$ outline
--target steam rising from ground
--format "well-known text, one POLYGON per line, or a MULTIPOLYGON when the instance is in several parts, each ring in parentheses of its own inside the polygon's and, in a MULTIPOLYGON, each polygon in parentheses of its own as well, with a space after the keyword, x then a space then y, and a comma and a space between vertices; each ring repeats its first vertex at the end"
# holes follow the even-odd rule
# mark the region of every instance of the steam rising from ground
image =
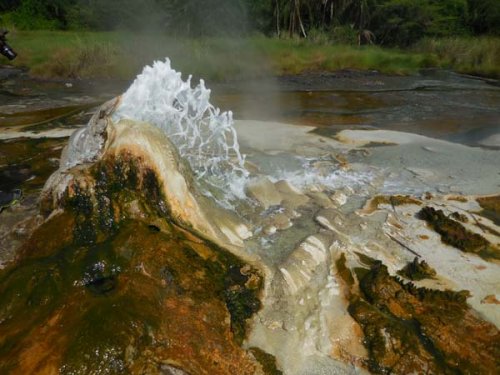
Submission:
POLYGON ((248 173, 244 166, 244 157, 240 152, 237 135, 233 125, 232 112, 222 112, 210 103, 210 91, 206 88, 203 80, 195 87, 191 88, 191 76, 184 82, 181 77, 181 73, 177 72, 171 68, 170 59, 163 62, 157 61, 151 66, 146 66, 142 72, 123 96, 121 103, 114 116, 115 121, 125 118, 148 122, 164 131, 177 148, 181 156, 188 161, 196 176, 211 185, 219 189, 229 191, 235 197, 244 198, 243 186, 248 173))

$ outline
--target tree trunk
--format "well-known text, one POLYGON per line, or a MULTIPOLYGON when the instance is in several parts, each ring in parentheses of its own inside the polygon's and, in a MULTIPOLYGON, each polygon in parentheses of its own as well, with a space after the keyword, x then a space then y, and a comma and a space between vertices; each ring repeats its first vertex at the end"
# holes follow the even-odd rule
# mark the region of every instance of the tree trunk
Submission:
POLYGON ((279 0, 276 0, 276 29, 278 38, 280 38, 280 13, 279 0))
POLYGON ((300 28, 305 39, 306 37, 307 39, 307 35, 306 33, 301 19, 300 10, 300 0, 295 0, 295 11, 300 28))

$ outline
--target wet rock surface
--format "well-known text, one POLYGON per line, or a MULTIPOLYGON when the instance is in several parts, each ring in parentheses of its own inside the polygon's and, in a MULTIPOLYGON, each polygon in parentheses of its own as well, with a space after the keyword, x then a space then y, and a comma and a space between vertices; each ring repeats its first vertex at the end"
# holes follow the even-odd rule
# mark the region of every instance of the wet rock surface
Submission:
POLYGON ((390 276, 383 264, 376 264, 369 270, 357 270, 361 294, 359 298, 354 296, 350 297, 349 313, 362 325, 365 336, 365 344, 370 354, 368 362, 369 369, 375 373, 451 373, 489 373, 500 366, 499 357, 500 333, 494 325, 483 321, 466 304, 467 292, 439 291, 416 287, 410 283, 404 283, 400 279, 390 276))
POLYGON ((428 278, 432 278, 436 276, 436 271, 425 262, 425 260, 420 260, 416 256, 413 261, 409 263, 397 273, 400 275, 410 280, 422 280, 428 278))
MULTIPOLYGON (((377 195, 372 199, 360 199, 355 189, 299 189, 286 180, 266 181, 259 186, 254 203, 242 210, 254 232, 243 236, 237 220, 225 218, 199 194, 187 168, 147 124, 108 123, 100 130, 103 140, 92 157, 75 166, 63 162, 60 170, 48 180, 40 203, 45 220, 27 241, 30 231, 18 244, 24 243, 16 259, 0 275, 3 298, 0 304, 0 356, 1 370, 8 373, 48 372, 75 373, 100 372, 195 374, 271 373, 300 374, 323 370, 341 374, 353 372, 394 373, 422 372, 441 373, 473 372, 488 373, 488 368, 497 368, 498 328, 467 305, 468 298, 494 321, 495 295, 490 292, 496 263, 478 263, 462 270, 465 278, 472 268, 481 270, 485 290, 471 284, 472 296, 446 280, 457 280, 455 270, 447 268, 425 251, 435 246, 443 255, 461 253, 442 244, 440 236, 416 217, 423 205, 446 206, 446 218, 456 211, 468 217, 468 231, 477 223, 470 212, 478 209, 468 197, 377 195), (214 244, 213 240, 236 254, 248 251, 249 264, 214 244), (409 279, 425 284, 411 285, 394 276, 399 269, 409 279), (161 146, 164 152, 162 157, 152 152, 161 146)), ((347 158, 343 164, 346 171, 357 168, 347 158)), ((328 170, 328 162, 322 161, 313 167, 328 170)), ((320 152, 324 152, 324 142, 317 142, 320 152)), ((487 220, 481 225, 496 230, 487 220)))
POLYGON ((443 242, 459 249, 465 252, 475 253, 487 259, 500 259, 500 249, 497 248, 479 234, 470 232, 460 223, 447 217, 442 210, 436 210, 431 207, 425 207, 418 213, 418 217, 427 222, 436 232, 440 234, 443 242))
POLYGON ((0 267, 6 264, 14 259, 16 250, 30 235, 33 231, 43 220, 39 215, 39 193, 48 177, 58 168, 59 159, 62 149, 66 143, 67 139, 17 139, 13 140, 0 141, 0 190, 9 204, 1 207, 0 214, 0 267), (14 195, 19 196, 14 202, 10 198, 14 195))
MULTIPOLYGON (((498 373, 499 261, 443 242, 439 232, 417 217, 426 206, 462 227, 465 241, 478 235, 494 246, 500 246, 500 229, 497 222, 498 151, 476 149, 401 132, 363 131, 332 132, 259 121, 237 122, 237 129, 252 179, 259 182, 251 199, 238 202, 231 209, 223 208, 201 193, 200 183, 163 133, 148 124, 127 120, 114 124, 106 110, 91 121, 92 127, 76 134, 100 137, 91 152, 83 156, 87 144, 75 136, 69 144, 81 146, 73 156, 64 151, 60 170, 48 180, 38 208, 38 192, 44 180, 56 167, 63 140, 2 141, 0 155, 18 155, 3 165, 9 186, 27 189, 21 204, 6 208, 0 217, 0 245, 10 246, 0 276, 0 373, 133 373, 186 374, 283 373, 288 374, 417 373, 498 373), (34 151, 41 156, 26 164, 22 154, 34 151)), ((341 102, 346 114, 332 113, 343 124, 364 124, 377 113, 388 119, 381 96, 391 99, 391 82, 377 82, 379 75, 347 75, 343 77, 317 77, 328 85, 342 78, 348 87, 338 87, 336 92, 292 93, 306 107, 319 100, 322 108, 331 108, 330 98, 341 102), (352 82, 359 79, 372 94, 347 92, 352 82), (363 113, 356 113, 355 106, 363 105, 363 113)), ((46 85, 28 91, 6 82, 8 101, 0 109, 0 116, 22 128, 36 118, 49 118, 51 114, 32 94, 46 85), (16 117, 22 97, 31 110, 16 117)), ((28 127, 30 137, 47 135, 56 122, 66 131, 91 116, 86 110, 72 115, 67 112, 73 99, 56 98, 50 103, 60 105, 60 119, 28 127)), ((403 88, 410 97, 440 90, 440 80, 403 88)), ((332 122, 321 114, 313 120, 332 122)), ((64 83, 52 83, 56 91, 64 83)))
MULTIPOLYGON (((65 211, 52 214, 23 245, 17 261, 0 273, 1 300, 0 305, 0 370, 4 373, 149 373, 198 374, 265 373, 258 358, 239 346, 245 336, 247 321, 260 306, 259 296, 263 278, 257 270, 216 246, 165 220, 169 213, 163 205, 157 178, 152 171, 139 169, 141 165, 126 159, 102 162, 81 175, 67 189, 59 207, 65 211), (135 205, 142 208, 138 211, 131 208, 135 205)), ((48 202, 43 207, 46 214, 52 212, 48 202)))
POLYGON ((483 210, 482 210, 481 214, 490 219, 497 225, 500 225, 500 195, 495 196, 485 197, 478 198, 478 202, 483 210))
POLYGON ((8 141, 0 141, 0 190, 6 192, 18 188, 22 189, 25 193, 36 192, 41 189, 50 175, 58 168, 61 152, 68 139, 19 139, 8 141))

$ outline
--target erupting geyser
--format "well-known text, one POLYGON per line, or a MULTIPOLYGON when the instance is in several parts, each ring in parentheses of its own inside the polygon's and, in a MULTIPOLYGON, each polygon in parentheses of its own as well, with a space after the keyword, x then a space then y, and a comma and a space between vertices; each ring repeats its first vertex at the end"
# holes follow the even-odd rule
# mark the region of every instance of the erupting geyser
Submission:
POLYGON ((196 176, 215 187, 227 189, 237 197, 243 197, 243 181, 249 175, 244 166, 244 157, 240 152, 236 131, 234 130, 232 112, 222 112, 210 103, 210 90, 206 88, 203 79, 195 88, 191 87, 191 75, 186 81, 182 80, 181 73, 172 69, 170 60, 166 58, 165 62, 156 61, 152 66, 146 66, 142 72, 122 97, 121 101, 112 118, 116 121, 123 119, 130 119, 147 122, 161 129, 178 149, 180 156, 188 161, 196 176))

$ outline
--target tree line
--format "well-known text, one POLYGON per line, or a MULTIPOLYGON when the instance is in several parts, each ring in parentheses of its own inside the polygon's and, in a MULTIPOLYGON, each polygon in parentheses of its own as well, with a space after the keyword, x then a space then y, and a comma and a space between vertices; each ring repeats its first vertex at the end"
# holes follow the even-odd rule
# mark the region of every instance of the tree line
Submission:
POLYGON ((487 34, 500 35, 500 0, 494 0, 141 0, 1 0, 0 5, 0 16, 4 23, 23 29, 50 29, 107 30, 127 29, 137 31, 151 31, 196 37, 200 36, 229 35, 239 36, 254 32, 259 32, 270 36, 307 38, 312 39, 322 36, 331 42, 354 43, 372 43, 391 46, 409 46, 425 36, 437 37, 487 34))

